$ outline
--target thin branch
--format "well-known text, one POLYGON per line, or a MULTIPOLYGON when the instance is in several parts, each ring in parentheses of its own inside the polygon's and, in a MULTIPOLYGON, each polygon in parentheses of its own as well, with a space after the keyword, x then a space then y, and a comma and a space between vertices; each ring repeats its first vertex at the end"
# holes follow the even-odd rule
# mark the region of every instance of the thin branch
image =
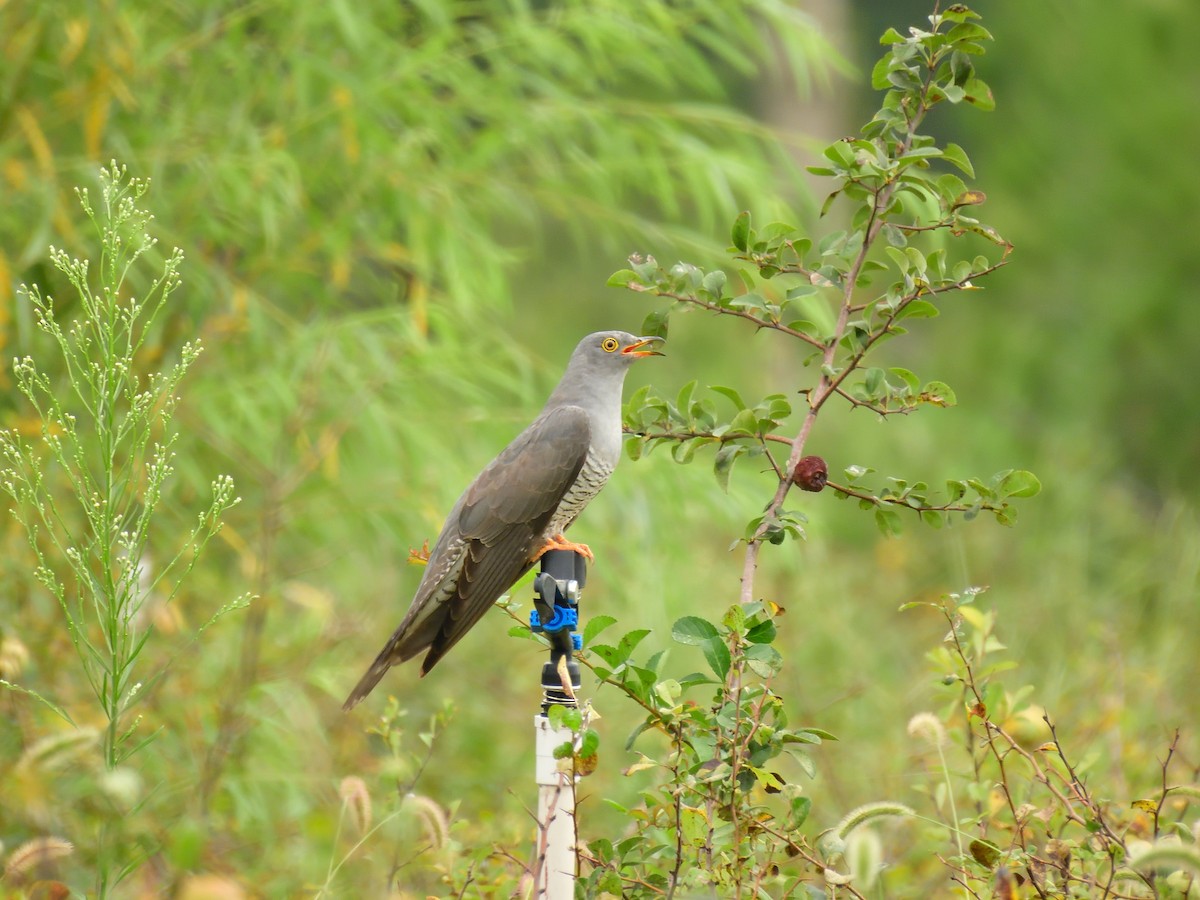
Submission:
POLYGON ((703 300, 693 294, 683 294, 655 289, 632 282, 626 286, 631 290, 642 292, 653 292, 656 296, 665 297, 702 308, 720 315, 728 315, 744 319, 753 323, 759 328, 766 328, 780 332, 804 341, 819 350, 826 350, 825 342, 807 333, 790 327, 779 322, 761 318, 744 310, 722 306, 712 302, 703 300))
POLYGON ((702 439, 718 441, 723 443, 755 437, 761 441, 773 441, 791 446, 793 440, 781 435, 760 432, 750 436, 744 432, 718 434, 708 431, 680 431, 674 430, 652 431, 641 431, 623 427, 624 433, 634 436, 656 440, 662 440, 685 441, 695 439, 702 439))
POLYGON ((1176 728, 1171 743, 1168 748, 1166 756, 1161 762, 1162 792, 1154 812, 1154 837, 1156 841, 1159 836, 1159 826, 1162 810, 1171 789, 1168 785, 1168 772, 1171 760, 1177 749, 1180 738, 1180 730, 1176 728))
POLYGON ((915 405, 894 409, 889 409, 867 401, 858 400, 841 387, 836 387, 835 393, 847 400, 853 408, 863 407, 881 416, 896 415, 907 415, 919 408, 915 405))
POLYGON ((863 492, 828 480, 825 485, 841 494, 871 503, 877 506, 898 506, 918 513, 929 512, 968 512, 980 510, 997 511, 1003 508, 986 502, 975 504, 949 503, 938 505, 933 504, 927 505, 913 502, 906 496, 899 495, 883 496, 863 492))

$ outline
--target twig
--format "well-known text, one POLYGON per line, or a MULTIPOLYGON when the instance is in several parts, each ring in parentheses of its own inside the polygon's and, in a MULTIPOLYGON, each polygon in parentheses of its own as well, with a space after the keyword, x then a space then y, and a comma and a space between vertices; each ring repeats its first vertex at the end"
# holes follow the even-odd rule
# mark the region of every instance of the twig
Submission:
POLYGON ((632 290, 642 292, 653 292, 655 296, 664 297, 699 307, 721 315, 728 315, 744 319, 753 323, 760 329, 766 328, 780 332, 803 341, 820 350, 826 350, 825 343, 812 335, 769 319, 764 319, 742 309, 722 306, 702 299, 693 294, 681 294, 670 291, 659 290, 631 282, 627 287, 632 290))
POLYGON ((1159 836, 1159 824, 1163 807, 1170 789, 1168 785, 1168 771, 1171 760, 1177 748, 1180 737, 1180 730, 1176 728, 1165 758, 1161 761, 1162 785, 1162 790, 1160 798, 1154 812, 1154 835, 1155 841, 1159 836))

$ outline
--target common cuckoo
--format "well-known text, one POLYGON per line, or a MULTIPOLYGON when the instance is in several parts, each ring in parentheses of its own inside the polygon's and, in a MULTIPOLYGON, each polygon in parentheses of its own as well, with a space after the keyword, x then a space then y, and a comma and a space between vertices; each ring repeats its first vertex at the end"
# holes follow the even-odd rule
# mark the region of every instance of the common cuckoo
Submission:
POLYGON ((406 616, 344 703, 347 711, 367 696, 390 667, 427 651, 421 666, 422 677, 548 549, 576 549, 590 557, 587 547, 569 542, 562 535, 607 481, 621 455, 621 400, 624 377, 630 365, 639 358, 660 354, 651 347, 659 339, 637 337, 618 330, 589 334, 576 346, 563 376, 538 417, 476 477, 451 510, 430 554, 424 573, 406 616))

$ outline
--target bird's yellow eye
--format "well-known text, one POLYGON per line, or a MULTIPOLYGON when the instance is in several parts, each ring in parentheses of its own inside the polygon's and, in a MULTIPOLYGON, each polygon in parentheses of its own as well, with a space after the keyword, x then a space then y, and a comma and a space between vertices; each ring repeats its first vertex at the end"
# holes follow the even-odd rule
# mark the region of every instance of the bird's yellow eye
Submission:
POLYGON ((619 341, 611 336, 603 340, 601 344, 602 349, 607 352, 613 352, 617 350, 619 346, 619 341))

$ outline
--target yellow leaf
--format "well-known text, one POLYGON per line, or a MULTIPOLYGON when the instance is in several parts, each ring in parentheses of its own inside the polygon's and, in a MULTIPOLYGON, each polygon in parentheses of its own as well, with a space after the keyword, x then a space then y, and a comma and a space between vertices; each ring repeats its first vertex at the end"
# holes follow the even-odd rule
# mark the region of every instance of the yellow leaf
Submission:
POLYGON ((631 775, 637 772, 643 772, 647 769, 658 768, 658 763, 654 762, 651 757, 642 754, 637 755, 643 757, 628 768, 624 770, 623 775, 631 775))
POLYGON ((987 629, 988 624, 986 614, 977 608, 970 606, 959 607, 957 612, 961 617, 977 630, 983 631, 987 629))
MULTIPOLYGON (((11 314, 11 272, 6 255, 0 249, 0 351, 7 345, 8 333, 8 325, 11 314)), ((0 385, 4 384, 6 375, 0 375, 0 385)), ((8 367, 4 367, 1 371, 6 372, 8 367)))
POLYGON ((61 67, 67 67, 76 59, 86 42, 90 23, 87 17, 67 20, 63 25, 63 30, 66 39, 61 48, 58 61, 61 67))
POLYGON ((36 161, 43 175, 51 178, 54 174, 54 158, 49 144, 35 116, 26 105, 22 104, 17 106, 15 113, 16 120, 28 143, 36 161))
POLYGON ((963 206, 983 204, 986 200, 986 195, 983 191, 973 190, 968 190, 959 195, 954 202, 953 208, 958 208, 963 206))
POLYGON ((428 334, 428 289, 424 281, 415 276, 409 284, 408 297, 413 323, 419 333, 424 336, 428 334))
POLYGON ((27 167, 23 161, 14 157, 9 157, 3 161, 2 167, 5 179, 12 188, 17 191, 24 190, 29 179, 27 167))
POLYGON ((86 112, 83 120, 84 143, 87 154, 93 158, 99 158, 102 148, 102 141, 108 118, 111 101, 111 93, 109 89, 110 70, 102 64, 90 86, 86 112))
POLYGON ((353 94, 343 86, 338 86, 333 93, 333 101, 341 112, 340 119, 340 127, 343 147, 348 161, 354 163, 358 161, 360 154, 360 145, 357 132, 357 120, 353 113, 354 99, 353 94))
POLYGON ((343 253, 339 253, 332 261, 330 271, 330 279, 332 286, 340 290, 343 289, 348 285, 350 278, 350 265, 347 256, 343 253))

